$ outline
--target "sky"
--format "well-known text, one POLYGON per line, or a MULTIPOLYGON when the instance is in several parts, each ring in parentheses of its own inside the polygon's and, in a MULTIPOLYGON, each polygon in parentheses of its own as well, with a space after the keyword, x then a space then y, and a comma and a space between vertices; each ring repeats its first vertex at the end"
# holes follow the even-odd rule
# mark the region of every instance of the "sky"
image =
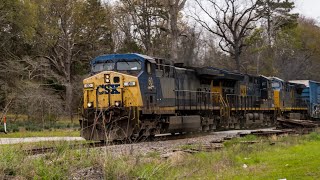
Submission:
POLYGON ((319 21, 320 21, 320 0, 295 0, 296 8, 296 10, 295 11, 307 17, 310 17, 315 19, 319 21))

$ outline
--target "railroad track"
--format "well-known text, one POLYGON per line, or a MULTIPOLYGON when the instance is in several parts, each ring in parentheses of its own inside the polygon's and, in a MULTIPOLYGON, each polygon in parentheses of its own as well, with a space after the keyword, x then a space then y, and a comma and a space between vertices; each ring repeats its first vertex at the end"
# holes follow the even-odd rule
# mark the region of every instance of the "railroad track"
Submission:
MULTIPOLYGON (((49 153, 57 151, 60 148, 56 147, 43 147, 39 148, 35 148, 24 150, 25 153, 29 155, 35 155, 49 153)), ((89 148, 93 148, 106 146, 106 143, 104 142, 90 142, 88 143, 83 143, 73 144, 69 145, 68 149, 74 149, 89 148)))
MULTIPOLYGON (((101 142, 94 142, 84 143, 72 144, 67 148, 72 149, 91 148, 102 147, 111 145, 132 144, 136 144, 144 142, 148 142, 165 141, 183 139, 200 137, 202 136, 209 135, 213 132, 203 132, 199 133, 195 133, 177 134, 173 135, 169 134, 159 135, 152 138, 143 138, 128 142, 129 141, 123 141, 101 142)), ((277 129, 271 131, 265 130, 267 131, 259 130, 252 130, 249 134, 247 133, 237 133, 237 136, 242 137, 251 134, 251 135, 260 136, 270 136, 274 135, 291 134, 297 134, 295 133, 302 134, 298 131, 293 129, 277 129)), ((29 155, 35 155, 49 153, 57 151, 60 148, 56 147, 44 147, 40 148, 36 148, 24 150, 25 153, 29 155)), ((230 137, 225 137, 224 140, 229 140, 232 138, 230 137)), ((315 129, 308 129, 308 132, 310 132, 315 129)))
MULTIPOLYGON (((122 141, 102 142, 95 142, 83 143, 71 144, 67 147, 70 149, 92 148, 101 147, 112 145, 131 144, 135 144, 145 142, 150 142, 163 141, 174 140, 190 138, 201 137, 199 136, 209 135, 209 133, 205 133, 201 132, 203 133, 184 134, 166 135, 162 135, 151 138, 141 138, 134 141, 129 141, 131 142, 126 141, 122 141)), ((58 147, 43 147, 39 148, 35 148, 23 150, 26 154, 31 155, 36 155, 54 152, 58 150, 60 148, 58 147)))

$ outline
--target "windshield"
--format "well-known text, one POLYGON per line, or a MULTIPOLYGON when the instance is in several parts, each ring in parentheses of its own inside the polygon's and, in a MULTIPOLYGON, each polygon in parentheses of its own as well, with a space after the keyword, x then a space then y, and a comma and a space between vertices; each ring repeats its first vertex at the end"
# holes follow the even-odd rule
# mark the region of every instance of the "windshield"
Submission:
POLYGON ((115 69, 114 68, 115 63, 113 62, 106 62, 104 63, 99 63, 94 65, 92 70, 94 71, 92 72, 110 71, 115 69))
POLYGON ((122 71, 136 71, 141 70, 141 62, 136 60, 135 61, 131 61, 125 60, 123 61, 121 61, 117 62, 117 70, 122 71))
POLYGON ((278 82, 272 82, 272 87, 275 88, 280 88, 280 83, 278 82))

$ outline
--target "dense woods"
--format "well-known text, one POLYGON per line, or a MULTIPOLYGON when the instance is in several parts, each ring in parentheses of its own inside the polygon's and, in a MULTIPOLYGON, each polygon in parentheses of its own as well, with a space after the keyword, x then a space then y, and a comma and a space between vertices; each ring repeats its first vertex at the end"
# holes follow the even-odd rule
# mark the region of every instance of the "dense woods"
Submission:
POLYGON ((82 80, 90 71, 89 63, 92 58, 101 54, 116 53, 142 53, 152 56, 168 58, 178 63, 183 63, 188 66, 211 66, 228 69, 251 74, 263 74, 269 76, 277 76, 284 79, 309 79, 320 80, 320 75, 317 71, 320 67, 320 29, 316 20, 306 18, 292 12, 295 4, 289 0, 151 0, 119 0, 110 2, 97 0, 0 0, 0 102, 1 118, 7 112, 27 115, 30 119, 42 121, 47 120, 55 120, 59 117, 64 116, 73 117, 81 106, 82 80))

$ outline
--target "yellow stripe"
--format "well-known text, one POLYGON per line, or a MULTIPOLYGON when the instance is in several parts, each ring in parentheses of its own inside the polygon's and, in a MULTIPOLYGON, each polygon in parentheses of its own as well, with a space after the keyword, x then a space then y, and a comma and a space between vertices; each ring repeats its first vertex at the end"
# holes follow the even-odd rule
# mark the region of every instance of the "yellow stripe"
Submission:
POLYGON ((256 110, 257 111, 264 111, 275 110, 275 108, 232 108, 230 109, 234 111, 237 110, 244 111, 245 110, 252 111, 256 110))
POLYGON ((280 110, 286 111, 299 110, 307 110, 307 108, 302 108, 301 106, 301 108, 287 107, 288 108, 283 108, 280 110))

